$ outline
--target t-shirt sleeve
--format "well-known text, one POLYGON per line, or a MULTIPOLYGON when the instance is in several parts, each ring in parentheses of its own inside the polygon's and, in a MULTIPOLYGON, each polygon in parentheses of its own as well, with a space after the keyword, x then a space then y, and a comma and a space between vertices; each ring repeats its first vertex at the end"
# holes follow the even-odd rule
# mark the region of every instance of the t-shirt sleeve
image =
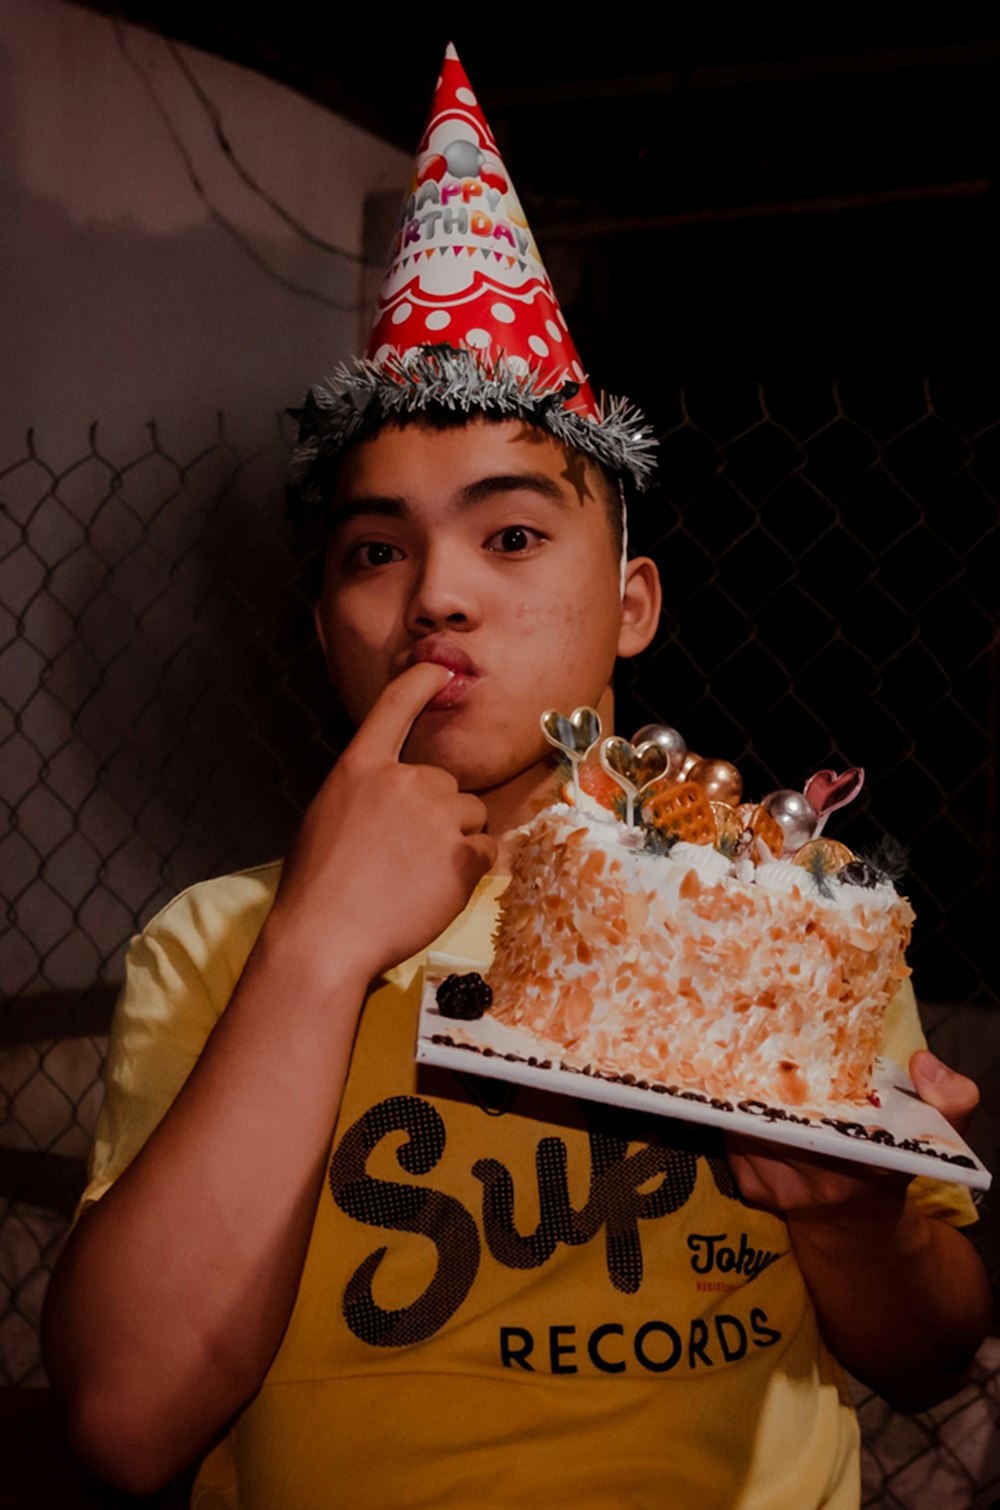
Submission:
POLYGON ((76 1215, 102 1196, 133 1160, 176 1098, 229 1000, 272 902, 279 869, 274 866, 206 882, 181 894, 131 942, 126 956, 124 985, 113 1016, 105 1074, 105 1097, 96 1125, 87 1184, 76 1215))
MULTIPOLYGON (((920 1023, 918 1009, 911 981, 907 979, 902 984, 887 1009, 879 1053, 905 1070, 913 1053, 928 1046, 920 1023)), ((977 1221, 977 1213, 968 1187, 919 1175, 910 1183, 909 1196, 926 1214, 960 1227, 977 1221)))

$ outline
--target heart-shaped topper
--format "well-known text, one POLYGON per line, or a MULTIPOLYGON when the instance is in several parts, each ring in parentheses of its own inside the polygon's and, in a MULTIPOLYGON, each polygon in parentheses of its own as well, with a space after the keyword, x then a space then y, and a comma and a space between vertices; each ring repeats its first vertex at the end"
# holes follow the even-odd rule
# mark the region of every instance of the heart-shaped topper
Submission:
POLYGON ((851 768, 840 774, 828 769, 818 772, 807 781, 804 788, 804 796, 815 810, 821 821, 814 836, 819 834, 827 817, 834 811, 852 801, 860 792, 864 782, 864 768, 851 768))
POLYGON ((637 747, 621 736, 611 736, 602 743, 600 753, 601 765, 625 792, 628 826, 632 825, 635 799, 649 786, 667 772, 670 762, 670 754, 654 741, 646 741, 637 747))
POLYGON ((666 751, 668 758, 667 776, 678 776, 687 754, 687 747, 683 736, 671 726, 651 724, 644 726, 632 736, 632 743, 637 747, 648 742, 656 743, 666 751))
POLYGON ((548 742, 565 754, 575 764, 583 760, 600 738, 602 725, 599 716, 594 709, 584 706, 575 709, 568 719, 557 710, 547 710, 541 716, 540 723, 542 732, 548 742))

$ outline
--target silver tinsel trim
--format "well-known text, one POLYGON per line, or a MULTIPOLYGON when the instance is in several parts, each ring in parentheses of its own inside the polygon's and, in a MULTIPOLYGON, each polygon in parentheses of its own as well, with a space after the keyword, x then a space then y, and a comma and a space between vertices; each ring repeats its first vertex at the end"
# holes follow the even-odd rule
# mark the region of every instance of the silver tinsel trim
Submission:
POLYGON ((545 380, 537 369, 515 374, 504 357, 489 358, 465 348, 430 346, 390 353, 382 363, 359 359, 353 366, 342 366, 328 382, 312 386, 301 410, 291 411, 301 426, 289 467, 289 492, 299 505, 317 504, 328 490, 330 469, 345 446, 394 416, 415 415, 433 405, 458 412, 521 417, 546 427, 559 439, 588 455, 614 473, 629 472, 639 491, 648 487, 655 465, 656 439, 640 411, 624 399, 602 399, 600 417, 596 423, 563 407, 579 390, 571 381, 555 392, 542 386, 545 380))

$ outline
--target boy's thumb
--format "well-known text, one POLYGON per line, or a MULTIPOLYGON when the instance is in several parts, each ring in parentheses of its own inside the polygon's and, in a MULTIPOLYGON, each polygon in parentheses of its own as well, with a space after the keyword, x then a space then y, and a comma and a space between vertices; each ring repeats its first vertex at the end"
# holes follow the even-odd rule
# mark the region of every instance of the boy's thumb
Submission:
POLYGON ((960 1133, 979 1101, 979 1091, 974 1081, 952 1070, 928 1050, 921 1050, 911 1056, 909 1067, 910 1076, 921 1099, 936 1108, 960 1133))

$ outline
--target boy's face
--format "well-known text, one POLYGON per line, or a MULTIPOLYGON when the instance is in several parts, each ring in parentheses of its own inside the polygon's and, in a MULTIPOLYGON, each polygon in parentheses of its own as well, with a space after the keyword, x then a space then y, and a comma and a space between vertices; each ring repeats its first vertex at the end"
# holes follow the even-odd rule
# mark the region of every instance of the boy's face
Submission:
POLYGON ((339 473, 317 620, 332 680, 352 721, 359 724, 387 683, 417 661, 432 660, 454 669, 455 678, 417 717, 403 758, 451 770, 464 790, 483 792, 503 785, 547 758, 538 715, 549 706, 568 712, 582 704, 597 706, 609 685, 615 657, 641 648, 619 592, 619 562, 612 540, 602 475, 552 436, 518 420, 496 423, 474 420, 461 429, 436 430, 427 426, 388 427, 348 452, 339 473))

